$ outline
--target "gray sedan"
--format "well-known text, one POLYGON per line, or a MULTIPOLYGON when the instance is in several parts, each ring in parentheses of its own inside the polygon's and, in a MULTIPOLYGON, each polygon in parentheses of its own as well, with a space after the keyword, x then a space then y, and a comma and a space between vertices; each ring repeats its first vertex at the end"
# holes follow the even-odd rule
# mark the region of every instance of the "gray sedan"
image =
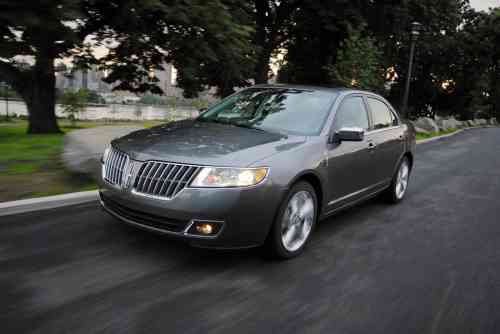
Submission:
POLYGON ((144 229, 188 240, 193 246, 216 248, 246 248, 264 245, 274 255, 281 258, 294 257, 302 252, 318 220, 379 194, 383 194, 389 202, 396 203, 403 200, 407 190, 415 152, 415 134, 412 126, 403 122, 392 106, 381 96, 365 91, 289 85, 259 85, 241 91, 228 97, 204 112, 196 119, 171 123, 135 132, 113 141, 102 157, 101 203, 104 209, 122 221, 144 229))

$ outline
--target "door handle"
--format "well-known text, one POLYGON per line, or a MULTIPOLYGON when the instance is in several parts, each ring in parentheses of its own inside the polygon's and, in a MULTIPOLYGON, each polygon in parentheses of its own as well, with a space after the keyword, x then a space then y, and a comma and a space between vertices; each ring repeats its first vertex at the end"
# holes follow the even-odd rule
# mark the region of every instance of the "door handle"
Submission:
POLYGON ((378 146, 372 142, 369 142, 368 145, 368 149, 372 150, 376 148, 378 146))

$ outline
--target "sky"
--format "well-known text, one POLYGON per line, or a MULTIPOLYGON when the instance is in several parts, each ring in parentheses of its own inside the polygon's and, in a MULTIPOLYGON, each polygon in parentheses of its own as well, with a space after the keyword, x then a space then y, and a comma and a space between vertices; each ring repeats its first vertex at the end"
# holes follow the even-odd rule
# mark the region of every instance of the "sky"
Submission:
POLYGON ((488 10, 488 8, 493 7, 499 7, 500 5, 500 0, 470 0, 471 6, 476 9, 479 10, 488 10))

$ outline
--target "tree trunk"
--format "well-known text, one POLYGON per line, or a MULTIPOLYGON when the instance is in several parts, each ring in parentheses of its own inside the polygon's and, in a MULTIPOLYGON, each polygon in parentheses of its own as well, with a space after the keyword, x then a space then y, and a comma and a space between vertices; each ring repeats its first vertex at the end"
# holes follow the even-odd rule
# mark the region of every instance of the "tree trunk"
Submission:
POLYGON ((31 81, 27 86, 23 96, 27 106, 29 117, 28 133, 32 134, 51 133, 61 133, 57 123, 55 112, 55 81, 54 58, 40 55, 37 59, 35 64, 32 69, 31 81))
POLYGON ((270 51, 268 47, 263 47, 261 51, 258 56, 257 62, 256 63, 255 76, 254 81, 255 79, 255 84, 264 84, 268 83, 269 78, 270 64, 270 60, 272 51, 271 49, 270 51))

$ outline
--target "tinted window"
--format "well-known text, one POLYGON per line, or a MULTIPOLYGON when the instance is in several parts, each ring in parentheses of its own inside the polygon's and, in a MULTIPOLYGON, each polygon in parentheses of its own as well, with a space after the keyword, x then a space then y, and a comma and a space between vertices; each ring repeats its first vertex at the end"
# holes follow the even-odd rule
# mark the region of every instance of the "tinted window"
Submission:
POLYGON ((336 97, 335 93, 329 92, 282 88, 251 88, 227 98, 201 115, 197 120, 212 122, 225 123, 238 126, 303 135, 318 135, 323 127, 331 105, 336 97))
POLYGON ((369 128, 369 123, 367 114, 363 100, 361 97, 351 97, 344 100, 338 110, 335 117, 334 127, 334 131, 340 130, 341 128, 348 127, 356 127, 361 128, 365 130, 369 128))
POLYGON ((389 127, 395 125, 397 125, 397 121, 395 117, 386 104, 376 99, 368 98, 368 103, 372 112, 373 122, 373 129, 379 129, 389 127))

